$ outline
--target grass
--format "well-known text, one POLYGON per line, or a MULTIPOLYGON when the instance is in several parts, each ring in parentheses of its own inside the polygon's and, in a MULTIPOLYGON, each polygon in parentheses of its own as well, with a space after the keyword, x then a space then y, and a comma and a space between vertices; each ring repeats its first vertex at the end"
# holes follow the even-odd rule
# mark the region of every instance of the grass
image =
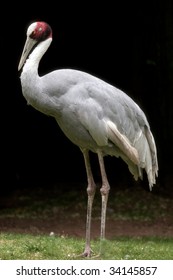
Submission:
MULTIPOLYGON (((73 260, 85 259, 79 255, 83 252, 84 240, 66 237, 51 236, 39 235, 35 236, 27 234, 0 234, 0 260, 73 260)), ((106 240, 102 242, 101 255, 95 259, 110 260, 173 260, 173 238, 156 238, 152 237, 142 238, 134 238, 120 237, 113 240, 106 240)), ((92 241, 93 257, 97 256, 100 250, 100 241, 97 240, 92 241)))
MULTIPOLYGON (((86 204, 87 196, 83 186, 78 186, 74 185, 71 189, 63 187, 59 188, 55 186, 51 188, 39 188, 39 187, 19 189, 3 198, 1 197, 0 219, 13 220, 17 219, 24 220, 29 218, 37 220, 42 219, 46 220, 53 219, 58 220, 59 216, 65 219, 74 219, 79 218, 84 221, 86 217, 86 204)), ((57 235, 51 236, 43 234, 31 234, 9 233, 7 229, 7 232, 0 232, 0 260, 14 260, 18 259, 29 260, 42 260, 46 259, 53 260, 84 259, 79 256, 83 251, 85 240, 81 238, 72 238, 68 236, 59 236, 57 235)), ((173 197, 172 193, 166 193, 163 189, 155 188, 152 192, 148 192, 137 185, 132 186, 134 187, 111 189, 108 207, 107 219, 115 220, 136 221, 142 222, 147 220, 151 224, 156 220, 160 220, 160 226, 162 226, 162 221, 173 221, 173 197)), ((111 240, 105 240, 102 244, 102 249, 101 254, 98 259, 122 260, 126 259, 137 260, 173 260, 173 237, 127 237, 116 237, 111 240)), ((93 219, 100 219, 100 196, 98 191, 94 203, 93 219)), ((92 240, 93 257, 97 256, 100 250, 100 240, 92 240)))

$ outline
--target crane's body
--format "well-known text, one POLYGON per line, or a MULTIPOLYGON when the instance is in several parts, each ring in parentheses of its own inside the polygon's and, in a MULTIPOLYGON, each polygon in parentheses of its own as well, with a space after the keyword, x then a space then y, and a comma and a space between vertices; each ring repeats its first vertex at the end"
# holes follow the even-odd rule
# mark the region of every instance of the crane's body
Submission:
POLYGON ((95 189, 95 185, 90 166, 88 151, 94 152, 98 154, 102 178, 102 186, 101 190, 102 198, 102 216, 101 237, 104 237, 105 225, 106 207, 109 190, 109 185, 104 168, 103 156, 110 155, 122 158, 127 164, 135 179, 142 178, 142 171, 144 168, 147 174, 150 188, 154 185, 158 170, 156 146, 149 124, 145 115, 138 105, 127 95, 122 91, 98 78, 87 73, 78 70, 68 69, 57 70, 40 77, 38 74, 38 68, 40 60, 48 48, 52 40, 52 32, 50 28, 46 23, 40 22, 29 25, 27 33, 27 39, 19 66, 20 69, 23 65, 23 70, 21 76, 21 81, 23 94, 29 104, 39 111, 55 118, 60 127, 64 133, 74 144, 78 145, 84 155, 86 169, 88 181, 88 208, 86 238, 86 247, 83 255, 90 256, 90 234, 91 212, 95 189), (36 43, 36 45, 27 60, 27 58, 31 50, 36 43))

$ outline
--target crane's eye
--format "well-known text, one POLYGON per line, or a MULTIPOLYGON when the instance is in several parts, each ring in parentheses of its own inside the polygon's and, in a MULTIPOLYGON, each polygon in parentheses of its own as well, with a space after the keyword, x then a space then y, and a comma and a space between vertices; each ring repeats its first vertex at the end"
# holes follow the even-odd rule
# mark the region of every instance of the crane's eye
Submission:
POLYGON ((32 32, 29 37, 33 39, 34 39, 36 35, 36 31, 35 30, 33 31, 32 32))
POLYGON ((40 40, 42 40, 42 37, 41 39, 43 29, 44 28, 40 27, 36 29, 31 33, 30 37, 33 39, 40 40))
POLYGON ((33 29, 30 35, 29 34, 30 38, 31 38, 40 42, 43 41, 48 38, 51 37, 52 33, 50 26, 46 24, 40 23, 38 24, 37 25, 34 30, 33 29))

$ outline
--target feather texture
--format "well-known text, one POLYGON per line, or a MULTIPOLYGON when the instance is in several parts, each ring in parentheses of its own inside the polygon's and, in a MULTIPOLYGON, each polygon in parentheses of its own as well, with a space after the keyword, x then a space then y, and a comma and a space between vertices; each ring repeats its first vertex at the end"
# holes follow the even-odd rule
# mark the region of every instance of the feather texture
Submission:
POLYGON ((22 91, 27 103, 31 105, 37 110, 55 118, 62 130, 69 139, 80 148, 84 156, 88 185, 87 189, 88 197, 86 232, 86 242, 83 256, 91 256, 90 240, 91 218, 92 208, 96 187, 92 173, 89 157, 89 151, 97 152, 102 180, 102 186, 100 190, 102 199, 101 222, 101 239, 105 239, 105 227, 107 203, 110 188, 105 169, 104 164, 103 156, 109 155, 119 157, 123 159, 136 180, 143 177, 143 169, 147 173, 150 190, 156 182, 156 177, 158 174, 157 152, 154 138, 151 132, 149 124, 144 113, 134 101, 126 94, 122 91, 98 78, 81 71, 70 69, 57 70, 41 77, 38 74, 39 63, 42 57, 52 42, 52 31, 49 25, 44 22, 35 22, 30 25, 27 31, 27 38, 19 64, 19 70, 23 67, 21 78, 22 91))

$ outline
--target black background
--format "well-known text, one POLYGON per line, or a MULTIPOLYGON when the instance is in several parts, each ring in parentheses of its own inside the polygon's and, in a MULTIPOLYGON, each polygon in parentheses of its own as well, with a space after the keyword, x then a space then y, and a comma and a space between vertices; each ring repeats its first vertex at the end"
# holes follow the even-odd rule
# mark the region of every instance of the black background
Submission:
MULTIPOLYGON (((58 68, 76 68, 94 74, 128 93, 139 105, 144 111, 149 121, 156 143, 158 151, 159 173, 158 184, 170 189, 172 183, 173 131, 173 27, 172 0, 154 1, 142 1, 135 2, 131 1, 93 2, 62 2, 31 2, 25 3, 25 7, 20 4, 15 4, 15 11, 9 15, 9 7, 3 9, 7 19, 1 22, 1 66, 2 70, 1 77, 1 110, 2 114, 1 137, 1 172, 2 190, 14 188, 19 184, 24 185, 40 182, 44 183, 86 181, 86 177, 82 154, 79 149, 64 136, 54 119, 46 116, 27 105, 22 93, 20 83, 20 74, 17 70, 18 64, 26 37, 26 30, 30 23, 39 20, 48 22, 53 29, 53 41, 49 49, 40 62, 39 73, 41 75, 58 68)), ((127 184, 132 177, 122 160, 108 157, 105 161, 109 180, 114 182, 126 180, 127 184)), ((96 157, 92 155, 92 163, 96 179, 99 180, 99 171, 96 157)), ((149 184, 144 179, 144 184, 149 184)))

